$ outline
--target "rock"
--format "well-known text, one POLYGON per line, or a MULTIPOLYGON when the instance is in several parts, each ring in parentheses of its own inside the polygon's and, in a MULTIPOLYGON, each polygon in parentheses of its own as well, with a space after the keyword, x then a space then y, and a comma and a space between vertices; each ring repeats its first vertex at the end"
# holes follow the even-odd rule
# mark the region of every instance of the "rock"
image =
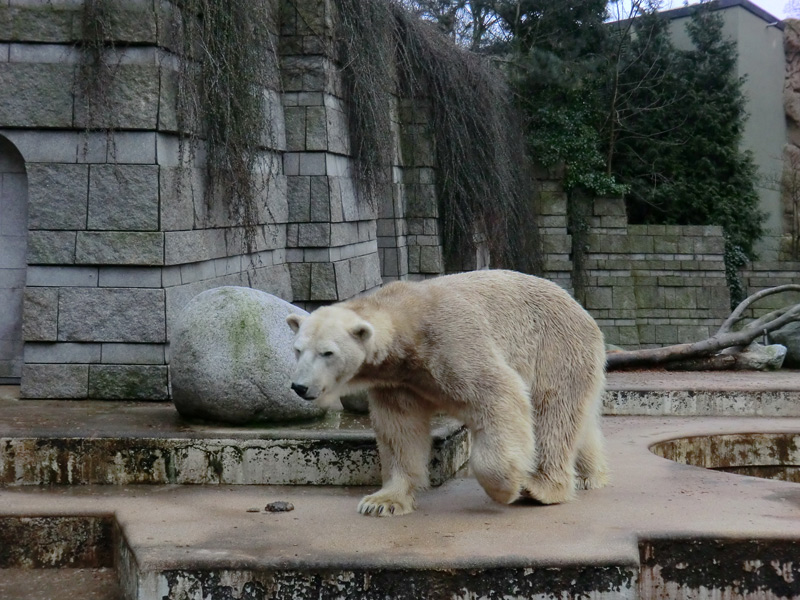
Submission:
POLYGON ((300 399, 290 388, 290 379, 295 361, 292 350, 293 334, 284 321, 290 312, 307 314, 300 309, 270 294, 248 288, 229 286, 206 290, 191 300, 177 319, 170 350, 170 375, 173 401, 181 416, 234 424, 265 423, 321 417, 325 411, 313 403, 300 399))
POLYGON ((788 324, 777 330, 771 332, 769 335, 770 340, 787 348, 787 354, 784 362, 784 366, 792 368, 800 367, 800 322, 795 321, 788 324))
POLYGON ((265 506, 265 511, 270 512, 289 512, 294 510, 294 506, 292 503, 284 501, 276 501, 270 503, 265 506))
POLYGON ((369 411, 367 392, 362 392, 360 393, 343 396, 339 399, 344 410, 350 412, 362 414, 367 414, 369 411))
POLYGON ((756 343, 752 343, 740 353, 736 355, 736 368, 746 370, 758 370, 763 371, 780 369, 787 353, 787 348, 779 344, 773 344, 766 346, 756 343))

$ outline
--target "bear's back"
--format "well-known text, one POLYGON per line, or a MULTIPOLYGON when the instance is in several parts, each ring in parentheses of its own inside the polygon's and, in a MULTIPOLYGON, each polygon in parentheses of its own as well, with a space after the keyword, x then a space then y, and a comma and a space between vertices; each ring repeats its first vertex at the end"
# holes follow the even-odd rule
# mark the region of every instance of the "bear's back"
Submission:
POLYGON ((464 346, 484 344, 487 337, 514 363, 528 362, 544 351, 578 359, 578 355, 595 355, 604 350, 602 334, 591 316, 564 290, 552 282, 533 276, 506 270, 483 270, 439 277, 419 282, 393 282, 364 300, 393 314, 403 327, 420 329, 442 339, 464 346))

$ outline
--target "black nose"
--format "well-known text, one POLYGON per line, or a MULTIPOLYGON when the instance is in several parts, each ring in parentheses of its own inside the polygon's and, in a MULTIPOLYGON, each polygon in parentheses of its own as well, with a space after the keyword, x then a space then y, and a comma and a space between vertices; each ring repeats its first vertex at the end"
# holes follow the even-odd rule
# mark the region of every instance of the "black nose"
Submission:
POLYGON ((300 384, 292 383, 290 388, 297 394, 304 399, 308 391, 308 387, 300 384))

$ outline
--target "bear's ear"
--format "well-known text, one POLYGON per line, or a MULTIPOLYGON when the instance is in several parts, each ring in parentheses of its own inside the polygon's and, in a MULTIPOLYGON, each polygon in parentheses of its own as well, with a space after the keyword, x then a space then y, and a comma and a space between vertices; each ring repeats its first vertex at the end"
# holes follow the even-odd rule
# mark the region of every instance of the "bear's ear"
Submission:
POLYGON ((293 313, 294 314, 289 314, 286 318, 287 323, 294 333, 297 333, 302 323, 306 317, 302 315, 293 313))
POLYGON ((358 340, 363 343, 367 342, 374 334, 374 329, 372 325, 365 321, 361 321, 350 329, 350 334, 358 340))

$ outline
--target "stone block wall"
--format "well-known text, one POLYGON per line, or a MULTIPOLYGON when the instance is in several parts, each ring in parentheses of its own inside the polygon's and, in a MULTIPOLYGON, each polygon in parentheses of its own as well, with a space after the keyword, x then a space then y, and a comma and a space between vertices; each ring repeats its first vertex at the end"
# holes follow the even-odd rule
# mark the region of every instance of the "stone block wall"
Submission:
MULTIPOLYGON (((790 284, 800 284, 800 262, 794 261, 756 261, 746 266, 742 274, 746 293, 750 295, 767 288, 790 284)), ((760 317, 774 310, 793 304, 800 303, 800 292, 785 292, 766 297, 756 302, 747 314, 752 317, 760 317)))
MULTIPOLYGON (((23 157, 27 201, 27 259, 22 320, 22 396, 32 398, 168 399, 169 342, 174 318, 194 295, 220 285, 243 285, 263 290, 307 308, 364 294, 390 280, 432 277, 444 271, 431 116, 424 103, 395 96, 390 107, 394 157, 388 189, 371 196, 358 180, 353 162, 341 68, 334 38, 335 0, 281 0, 276 38, 281 84, 263 91, 266 103, 262 148, 257 169, 260 182, 254 237, 238 223, 224 197, 206 194, 203 143, 190 153, 181 145, 176 104, 179 58, 171 51, 171 4, 146 0, 112 0, 114 44, 106 50, 115 75, 105 89, 106 107, 87 111, 85 88, 78 83, 83 2, 76 0, 10 0, 0 5, 0 136, 23 157)), ((582 281, 575 281, 573 234, 568 228, 567 199, 557 170, 539 174, 537 198, 544 276, 577 293, 602 326, 610 342, 632 347, 689 341, 709 334, 728 313, 721 231, 707 227, 628 226, 621 200, 596 200, 582 236, 584 243, 582 281)), ((745 274, 750 288, 794 280, 797 264, 756 264, 745 274)), ((478 257, 464 257, 463 268, 479 268, 489 261, 480 251, 478 257)))
POLYGON ((578 298, 599 323, 608 343, 631 348, 659 346, 701 339, 713 333, 729 312, 729 294, 725 278, 723 237, 720 227, 644 225, 628 225, 624 200, 599 198, 591 200, 591 210, 581 223, 578 243, 583 244, 582 272, 575 272, 573 244, 567 221, 567 197, 559 180, 551 177, 559 173, 539 173, 539 223, 544 253, 544 276, 572 291, 573 284, 578 298))
POLYGON ((254 240, 231 214, 224 198, 206 194, 203 142, 191 152, 181 143, 176 98, 180 64, 172 38, 173 5, 139 0, 111 0, 113 41, 104 57, 113 70, 100 107, 87 108, 86 86, 80 81, 83 2, 61 0, 45 3, 11 0, 0 7, 0 133, 24 158, 28 188, 27 273, 24 293, 22 395, 26 397, 161 399, 168 398, 168 348, 173 320, 193 295, 220 285, 244 285, 266 291, 307 308, 356 296, 395 279, 420 278, 443 273, 430 125, 425 107, 397 97, 392 107, 395 154, 391 193, 369 198, 357 179, 352 161, 342 77, 334 39, 335 6, 332 0, 281 1, 276 35, 281 84, 265 91, 266 112, 258 176, 262 181, 254 240))
MULTIPOLYGON (((399 270, 397 278, 422 279, 442 274, 445 270, 436 189, 435 156, 431 117, 427 106, 419 100, 398 99, 397 142, 396 165, 394 171, 394 189, 391 210, 382 211, 389 217, 384 223, 394 222, 393 246, 384 249, 383 262, 383 272, 386 279, 391 279, 391 247, 396 248, 399 270)), ((387 201, 383 206, 389 209, 387 201)))
POLYGON ((538 227, 543 251, 543 276, 559 285, 572 293, 573 287, 572 235, 568 232, 568 198, 561 183, 563 173, 559 170, 538 172, 535 189, 537 196, 538 227))
POLYGON ((289 223, 287 231, 287 260, 290 268, 294 302, 307 308, 365 293, 388 281, 437 275, 444 272, 438 218, 430 117, 421 103, 397 97, 387 109, 391 117, 394 158, 387 189, 370 190, 359 181, 352 155, 343 82, 334 31, 336 14, 333 0, 309 0, 283 3, 280 47, 287 143, 283 164, 288 186, 289 223))
MULTIPOLYGON (((167 351, 171 325, 178 311, 198 292, 221 285, 248 285, 292 300, 286 245, 288 210, 286 183, 280 160, 286 141, 280 134, 264 149, 259 169, 265 178, 254 245, 248 248, 243 229, 231 216, 222 198, 210 198, 204 193, 202 147, 196 153, 194 163, 179 147, 175 101, 176 58, 167 48, 167 3, 120 2, 114 19, 115 44, 105 59, 116 68, 106 93, 107 108, 88 111, 77 76, 81 57, 74 44, 79 39, 82 4, 66 0, 46 4, 16 1, 0 6, 0 133, 18 149, 25 161, 28 189, 28 262, 23 312, 24 360, 21 395, 31 398, 167 399, 168 395, 167 351)), ((272 105, 273 131, 283 131, 282 105, 277 90, 264 90, 272 105)))
POLYGON ((724 242, 720 227, 644 225, 629 225, 623 199, 590 198, 591 209, 580 224, 579 243, 583 244, 582 271, 576 266, 573 245, 573 232, 569 231, 567 209, 568 197, 563 188, 558 170, 537 172, 539 228, 543 249, 544 276, 574 293, 600 325, 608 343, 631 348, 659 346, 702 339, 714 332, 729 312, 729 297, 724 268, 724 242))
POLYGON ((331 0, 311 2, 285 2, 282 10, 280 47, 287 146, 283 159, 283 170, 287 180, 289 219, 287 231, 287 260, 290 266, 293 302, 308 308, 324 303, 345 299, 373 289, 381 284, 381 270, 378 252, 377 211, 376 199, 367 197, 357 185, 354 176, 341 75, 337 63, 334 29, 335 10, 331 0))
POLYGON ((588 275, 585 304, 605 330, 608 342, 625 346, 653 347, 703 339, 712 334, 729 312, 729 294, 725 277, 724 254, 724 241, 721 228, 716 226, 627 225, 623 200, 598 199, 594 205, 593 227, 588 238, 589 251, 586 264, 588 275))

